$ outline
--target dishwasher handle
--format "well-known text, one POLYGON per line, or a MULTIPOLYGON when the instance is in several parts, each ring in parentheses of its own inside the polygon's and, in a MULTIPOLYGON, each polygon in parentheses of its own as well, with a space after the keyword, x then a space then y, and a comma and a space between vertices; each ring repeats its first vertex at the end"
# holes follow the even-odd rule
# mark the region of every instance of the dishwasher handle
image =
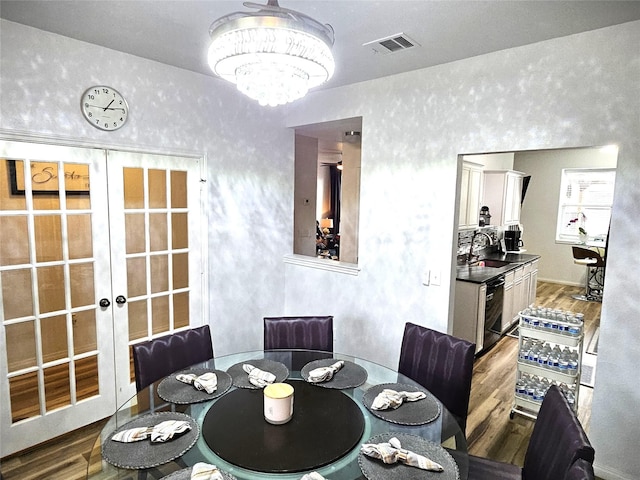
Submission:
POLYGON ((500 277, 500 278, 487 283, 487 291, 489 294, 489 291, 494 291, 499 288, 503 286, 505 283, 504 277, 500 277))

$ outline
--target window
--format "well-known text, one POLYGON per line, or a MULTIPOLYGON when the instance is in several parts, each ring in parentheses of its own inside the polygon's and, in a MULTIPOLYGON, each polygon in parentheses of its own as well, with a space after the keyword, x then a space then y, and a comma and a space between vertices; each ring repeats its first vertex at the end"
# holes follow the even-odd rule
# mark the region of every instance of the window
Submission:
POLYGON ((604 240, 608 234, 614 190, 616 169, 563 169, 562 174, 556 235, 556 241, 571 243, 578 242, 583 243, 588 240, 604 240))

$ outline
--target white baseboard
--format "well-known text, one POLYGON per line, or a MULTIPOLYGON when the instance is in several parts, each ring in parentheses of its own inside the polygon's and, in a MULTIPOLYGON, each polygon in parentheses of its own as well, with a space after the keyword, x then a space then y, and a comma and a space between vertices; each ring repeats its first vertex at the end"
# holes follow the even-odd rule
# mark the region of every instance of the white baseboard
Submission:
POLYGON ((537 280, 539 281, 558 284, 571 286, 580 287, 584 288, 584 282, 580 283, 565 281, 561 280, 544 278, 538 277, 537 280))
POLYGON ((625 476, 625 474, 614 469, 610 467, 601 465, 596 462, 594 462, 593 466, 595 475, 599 478, 606 480, 634 480, 638 477, 625 476))

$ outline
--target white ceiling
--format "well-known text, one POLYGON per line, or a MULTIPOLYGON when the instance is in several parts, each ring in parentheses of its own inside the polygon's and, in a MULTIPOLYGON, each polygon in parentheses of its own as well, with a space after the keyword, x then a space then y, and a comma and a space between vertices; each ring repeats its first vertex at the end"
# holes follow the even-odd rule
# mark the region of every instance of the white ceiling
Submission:
MULTIPOLYGON (((280 6, 300 11, 335 29, 334 55, 336 59, 336 74, 326 85, 318 88, 329 88, 368 80, 563 36, 640 19, 640 1, 589 0, 519 1, 390 0, 384 1, 360 0, 280 0, 280 6), (420 47, 388 55, 377 54, 363 43, 403 32, 418 43, 420 47)), ((233 11, 255 12, 244 7, 241 0, 123 0, 0 0, 0 17, 19 23, 207 75, 213 75, 206 62, 210 24, 216 19, 233 11)))

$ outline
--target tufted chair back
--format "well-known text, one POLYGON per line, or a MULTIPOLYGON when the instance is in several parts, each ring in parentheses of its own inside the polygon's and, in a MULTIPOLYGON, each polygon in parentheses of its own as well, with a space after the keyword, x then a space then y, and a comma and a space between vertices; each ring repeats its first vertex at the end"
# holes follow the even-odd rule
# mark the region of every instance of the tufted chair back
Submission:
POLYGON ((572 465, 563 480, 595 480, 595 475, 594 470, 592 464, 587 461, 582 459, 577 459, 572 465))
POLYGON ((300 349, 317 350, 329 352, 333 352, 333 316, 305 316, 301 317, 264 317, 264 350, 291 349, 300 349))
POLYGON ((405 326, 401 349, 398 372, 419 383, 437 397, 454 416, 458 422, 463 433, 465 433, 472 379, 475 345, 465 340, 408 322, 405 326))
POLYGON ((137 392, 140 391, 152 383, 174 372, 188 367, 194 364, 206 361, 213 358, 213 349, 209 325, 204 326, 178 332, 133 345, 133 358, 137 392))
POLYGON ((594 451, 578 419, 565 397, 557 386, 553 385, 548 389, 538 415, 530 440, 525 457, 522 474, 524 480, 549 480, 562 479, 576 460, 582 459, 592 464, 594 460, 594 451))

